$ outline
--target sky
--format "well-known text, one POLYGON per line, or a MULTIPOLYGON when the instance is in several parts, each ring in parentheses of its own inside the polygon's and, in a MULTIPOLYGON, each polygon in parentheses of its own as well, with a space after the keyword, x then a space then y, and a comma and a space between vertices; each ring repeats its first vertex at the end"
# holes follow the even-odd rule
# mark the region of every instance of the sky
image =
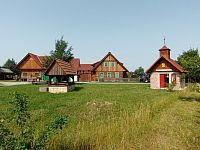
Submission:
POLYGON ((81 63, 94 63, 100 60, 110 51, 120 62, 122 62, 129 71, 133 71, 140 66, 146 69, 160 56, 158 51, 163 45, 163 38, 166 37, 166 44, 171 50, 171 56, 174 60, 181 54, 191 48, 199 48, 200 44, 200 0, 5 0, 0 0, 0 67, 4 64, 8 58, 13 58, 17 63, 29 52, 39 55, 49 55, 49 52, 55 48, 55 41, 63 36, 65 41, 74 48, 72 52, 76 58, 80 58, 81 63))

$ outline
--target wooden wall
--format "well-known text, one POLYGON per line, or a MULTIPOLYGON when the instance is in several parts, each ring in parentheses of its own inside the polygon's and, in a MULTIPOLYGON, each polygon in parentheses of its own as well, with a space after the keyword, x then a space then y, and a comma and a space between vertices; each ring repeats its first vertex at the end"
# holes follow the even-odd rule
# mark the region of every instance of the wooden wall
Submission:
POLYGON ((154 67, 152 71, 155 72, 158 68, 159 70, 164 69, 172 69, 172 71, 177 72, 178 70, 167 61, 164 59, 162 59, 158 62, 157 63, 154 67))
POLYGON ((29 56, 21 63, 21 66, 20 64, 19 69, 42 69, 42 67, 36 63, 34 59, 29 56))
POLYGON ((112 73, 112 77, 108 79, 116 79, 115 76, 115 72, 119 72, 119 78, 123 78, 127 77, 125 76, 124 75, 126 71, 113 56, 112 58, 112 55, 109 55, 101 64, 101 65, 97 67, 94 73, 94 75, 92 75, 92 80, 96 81, 99 77, 100 79, 100 72, 104 72, 104 77, 105 79, 108 78, 108 72, 111 72, 112 73), (113 68, 110 64, 110 62, 115 62, 115 64, 113 68), (108 62, 108 67, 106 67, 104 66, 104 62, 108 62))
POLYGON ((99 67, 97 67, 95 71, 124 71, 126 70, 122 67, 121 66, 110 54, 101 64, 99 67), (110 66, 109 62, 115 62, 115 66, 113 67, 110 66), (109 66, 108 67, 104 67, 104 62, 108 62, 109 66))

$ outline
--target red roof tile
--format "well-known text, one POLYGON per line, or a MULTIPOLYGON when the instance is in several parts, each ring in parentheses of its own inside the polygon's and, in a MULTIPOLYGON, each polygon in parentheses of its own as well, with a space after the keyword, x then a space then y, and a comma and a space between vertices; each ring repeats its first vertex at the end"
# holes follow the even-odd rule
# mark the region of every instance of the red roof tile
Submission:
POLYGON ((165 59, 167 61, 178 70, 183 73, 188 71, 184 70, 182 66, 177 63, 177 62, 172 59, 166 58, 168 57, 161 56, 161 57, 157 59, 149 69, 148 68, 146 72, 148 73, 151 72, 151 71, 155 65, 159 62, 160 59, 165 59))
POLYGON ((92 71, 93 67, 92 64, 80 64, 79 71, 92 71))
POLYGON ((70 62, 72 66, 74 72, 77 72, 80 66, 80 59, 78 58, 73 58, 70 62))
POLYGON ((160 50, 170 50, 165 44, 160 50))
POLYGON ((47 56, 40 56, 30 53, 28 53, 17 65, 18 68, 20 64, 29 56, 34 59, 37 64, 42 68, 43 68, 43 65, 44 61, 49 57, 47 56))

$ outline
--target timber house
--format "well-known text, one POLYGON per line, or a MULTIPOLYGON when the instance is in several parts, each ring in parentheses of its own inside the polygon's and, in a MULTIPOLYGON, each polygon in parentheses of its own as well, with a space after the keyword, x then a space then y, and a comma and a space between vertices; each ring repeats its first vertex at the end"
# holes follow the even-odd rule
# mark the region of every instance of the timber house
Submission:
POLYGON ((104 58, 97 62, 93 64, 80 64, 80 67, 78 71, 78 75, 79 81, 88 81, 86 82, 95 81, 116 81, 122 78, 127 78, 127 75, 128 71, 120 61, 110 52, 104 57, 104 58))
MULTIPOLYGON (((17 64, 17 68, 19 68, 21 73, 20 78, 20 80, 25 81, 33 81, 38 79, 39 80, 44 80, 48 81, 48 77, 44 75, 45 70, 48 69, 43 66, 44 62, 48 59, 48 56, 40 56, 30 53, 29 53, 17 64)), ((73 72, 75 72, 76 73, 74 77, 74 81, 78 81, 77 80, 78 69, 80 64, 80 59, 76 58, 73 58, 70 62, 70 63, 72 66, 73 72)))
MULTIPOLYGON (((110 52, 108 54, 99 61, 93 64, 80 64, 80 59, 78 58, 74 58, 70 61, 71 67, 72 65, 73 72, 75 72, 74 79, 74 81, 86 82, 97 81, 117 81, 123 78, 127 78, 127 75, 128 71, 120 61, 110 52)), ((43 80, 48 81, 48 77, 44 74, 47 68, 44 68, 43 65, 44 61, 49 58, 47 57, 49 56, 40 56, 30 53, 28 53, 17 65, 21 72, 21 77, 19 78, 23 81, 31 81, 39 79, 39 80, 43 80)))
POLYGON ((30 53, 29 53, 17 64, 17 68, 19 68, 21 72, 20 80, 21 79, 23 81, 31 81, 39 79, 39 80, 42 79, 42 75, 45 70, 47 69, 43 67, 44 60, 45 61, 47 58, 47 56, 38 56, 34 54, 30 53))

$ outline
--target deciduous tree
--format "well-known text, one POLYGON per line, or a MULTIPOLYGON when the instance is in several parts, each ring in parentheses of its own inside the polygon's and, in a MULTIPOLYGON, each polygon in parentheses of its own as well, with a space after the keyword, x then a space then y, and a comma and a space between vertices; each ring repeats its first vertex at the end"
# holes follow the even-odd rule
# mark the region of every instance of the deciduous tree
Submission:
POLYGON ((72 46, 69 46, 69 43, 64 40, 62 35, 61 39, 57 40, 56 39, 55 46, 55 50, 50 51, 50 55, 47 60, 44 64, 45 68, 46 66, 47 68, 54 59, 59 59, 69 62, 73 57, 73 55, 72 50, 73 50, 72 46))
POLYGON ((19 70, 16 66, 17 64, 13 58, 12 59, 8 59, 3 66, 5 68, 7 68, 14 72, 15 74, 19 74, 19 70))
POLYGON ((178 58, 178 62, 182 67, 188 71, 188 74, 187 72, 186 77, 190 79, 195 82, 200 82, 200 58, 199 54, 198 49, 189 49, 188 51, 184 51, 178 58))

